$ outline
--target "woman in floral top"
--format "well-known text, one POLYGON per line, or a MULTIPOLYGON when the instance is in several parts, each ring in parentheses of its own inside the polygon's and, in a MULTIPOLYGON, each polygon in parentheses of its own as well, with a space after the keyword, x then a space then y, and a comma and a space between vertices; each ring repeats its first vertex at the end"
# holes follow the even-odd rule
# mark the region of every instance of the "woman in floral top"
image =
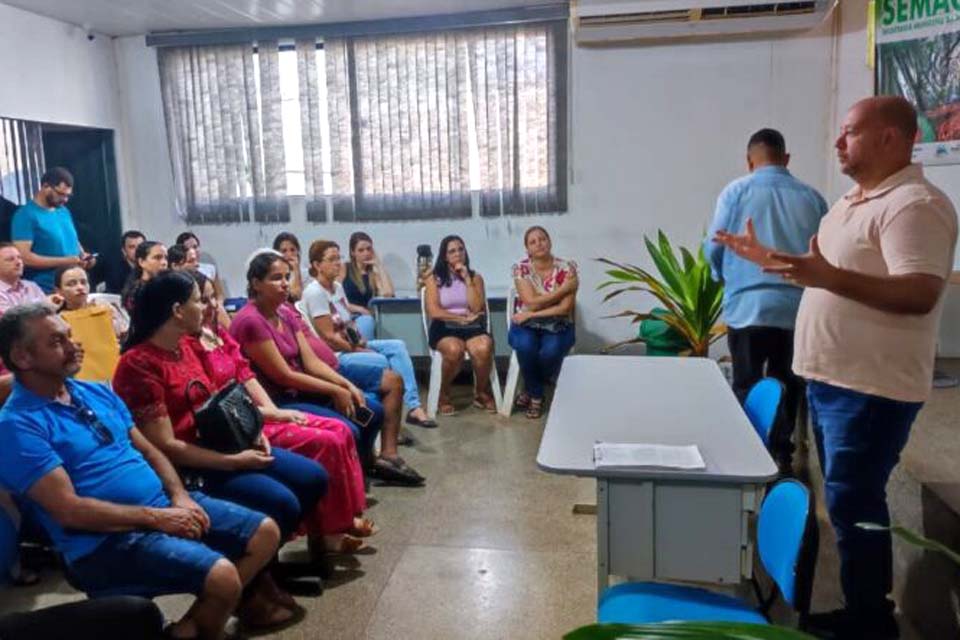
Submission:
POLYGON ((512 274, 517 295, 509 336, 509 343, 516 353, 526 390, 518 396, 515 405, 526 410, 526 417, 533 419, 540 418, 543 412, 544 385, 558 373, 563 359, 575 343, 574 311, 576 294, 579 284, 576 263, 553 256, 551 240, 546 230, 539 226, 532 226, 525 233, 523 239, 528 256, 512 266, 512 274))

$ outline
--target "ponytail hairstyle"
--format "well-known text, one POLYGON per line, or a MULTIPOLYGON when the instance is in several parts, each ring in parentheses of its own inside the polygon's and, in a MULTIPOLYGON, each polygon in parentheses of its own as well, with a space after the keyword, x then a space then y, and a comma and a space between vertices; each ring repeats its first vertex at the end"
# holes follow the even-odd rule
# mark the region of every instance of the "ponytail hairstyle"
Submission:
MULTIPOLYGON (((363 278, 363 272, 360 266, 357 265, 354 259, 353 254, 357 244, 364 241, 373 244, 372 238, 366 233, 362 231, 351 233, 349 240, 349 249, 350 253, 349 260, 347 264, 347 276, 362 294, 366 295, 366 288, 363 278)), ((373 295, 377 296, 376 283, 371 280, 370 287, 373 291, 373 295)))
POLYGON ((283 256, 272 250, 266 250, 256 255, 249 261, 246 275, 247 281, 247 295, 250 300, 255 300, 256 294, 253 285, 254 280, 264 280, 267 276, 275 263, 282 262, 289 265, 283 256))
POLYGON ((123 346, 122 353, 148 340, 172 317, 174 304, 184 304, 189 300, 196 285, 195 279, 185 272, 165 271, 140 286, 136 292, 131 318, 131 324, 127 339, 123 346))
POLYGON ((137 248, 135 254, 135 263, 132 274, 134 280, 141 280, 143 275, 143 270, 140 264, 140 260, 146 260, 149 255, 152 248, 162 245, 162 243, 158 241, 150 241, 149 240, 141 243, 137 248))

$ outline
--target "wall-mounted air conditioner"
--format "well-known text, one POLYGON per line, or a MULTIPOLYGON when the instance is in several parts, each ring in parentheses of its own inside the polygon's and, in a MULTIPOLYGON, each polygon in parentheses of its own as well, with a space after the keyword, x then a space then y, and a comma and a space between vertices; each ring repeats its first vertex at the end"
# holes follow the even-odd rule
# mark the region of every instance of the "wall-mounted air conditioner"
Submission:
POLYGON ((764 2, 760 0, 571 0, 571 16, 576 43, 583 44, 691 37, 716 36, 810 29, 822 22, 838 0, 812 0, 788 2, 764 2))

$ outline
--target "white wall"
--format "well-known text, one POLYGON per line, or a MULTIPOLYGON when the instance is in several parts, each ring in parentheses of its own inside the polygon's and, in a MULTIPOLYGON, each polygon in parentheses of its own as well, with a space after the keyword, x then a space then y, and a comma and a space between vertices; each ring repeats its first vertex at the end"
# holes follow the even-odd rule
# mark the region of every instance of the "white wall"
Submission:
MULTIPOLYGON (((571 177, 569 214, 490 221, 482 220, 364 224, 402 288, 413 284, 412 263, 416 244, 437 242, 442 235, 455 231, 465 237, 473 261, 494 289, 508 286, 508 267, 521 254, 523 229, 536 221, 551 229, 557 254, 580 261, 584 285, 580 294, 579 347, 585 351, 626 337, 633 330, 623 321, 600 318, 624 308, 648 309, 650 301, 635 299, 602 306, 594 288, 603 275, 594 258, 604 256, 647 264, 641 237, 662 228, 676 242, 695 246, 710 218, 717 192, 743 170, 746 137, 763 125, 783 130, 792 154, 791 170, 833 200, 849 188, 849 180, 838 172, 832 143, 845 109, 857 99, 872 94, 872 72, 866 65, 865 0, 848 0, 842 10, 815 31, 797 36, 615 48, 571 49, 571 177)), ((117 41, 122 117, 129 142, 126 224, 169 243, 184 226, 175 216, 155 54, 137 37, 117 41)), ((197 227, 206 251, 216 256, 234 293, 242 292, 242 262, 254 247, 266 245, 283 227, 296 233, 304 244, 324 236, 344 243, 357 224, 309 224, 297 202, 289 225, 250 225, 197 227)), ((960 317, 960 295, 949 300, 941 352, 960 355, 960 330, 950 331, 960 317)), ((928 169, 928 175, 960 203, 960 166, 928 169)))
POLYGON ((114 129, 119 128, 118 89, 113 43, 109 37, 98 36, 91 42, 84 31, 78 27, 0 4, 0 58, 2 85, 0 92, 0 116, 48 122, 114 129))
MULTIPOLYGON (((600 319, 622 307, 599 304, 600 297, 594 290, 603 273, 593 259, 601 256, 646 263, 641 237, 662 228, 675 240, 692 247, 699 241, 712 213, 715 197, 723 185, 743 171, 746 138, 761 126, 781 127, 791 145, 795 174, 823 189, 828 174, 823 158, 830 120, 818 106, 827 103, 829 93, 830 25, 800 37, 628 48, 572 50, 570 212, 561 216, 420 223, 380 223, 363 225, 398 274, 399 286, 412 286, 414 246, 426 242, 434 244, 449 231, 464 235, 474 263, 486 277, 489 288, 505 288, 509 283, 509 264, 521 255, 523 228, 537 221, 551 229, 557 254, 578 260, 582 268, 580 347, 584 350, 625 338, 631 330, 624 321, 600 319)), ((141 228, 150 236, 170 242, 183 227, 175 218, 154 51, 145 48, 142 37, 118 40, 123 116, 130 145, 130 204, 125 213, 126 226, 141 228)), ((205 250, 216 256, 234 293, 242 290, 240 279, 244 257, 255 247, 267 244, 282 227, 251 225, 197 228, 205 250)), ((344 224, 309 225, 295 207, 291 229, 306 244, 321 236, 344 242, 356 226, 344 224)), ((623 307, 644 308, 646 301, 624 300, 623 307)))

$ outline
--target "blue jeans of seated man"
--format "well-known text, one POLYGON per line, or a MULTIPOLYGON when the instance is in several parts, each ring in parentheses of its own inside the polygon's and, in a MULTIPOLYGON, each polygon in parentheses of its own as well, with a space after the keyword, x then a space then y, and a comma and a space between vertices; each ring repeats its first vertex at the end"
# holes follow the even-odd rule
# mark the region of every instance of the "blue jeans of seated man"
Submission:
POLYGON ((510 328, 508 336, 509 343, 516 353, 526 392, 532 398, 541 400, 544 396, 544 385, 558 374, 563 359, 575 343, 575 329, 572 324, 561 332, 553 333, 539 329, 527 328, 514 323, 510 328))
POLYGON ((384 416, 383 407, 376 393, 368 392, 361 388, 366 399, 368 408, 372 410, 374 414, 370 424, 364 428, 334 410, 325 404, 321 404, 321 399, 302 400, 275 401, 282 408, 296 410, 324 417, 334 418, 342 421, 351 429, 360 459, 365 462, 370 458, 377 435, 381 430, 384 416))
POLYGON ((323 466, 311 459, 279 448, 272 448, 274 460, 270 466, 260 470, 226 471, 207 469, 197 470, 185 469, 182 473, 184 477, 199 476, 203 478, 202 491, 209 496, 234 503, 269 516, 278 524, 283 541, 289 539, 295 532, 303 516, 312 512, 318 500, 326 493, 329 482, 329 476, 323 466))
POLYGON ((13 577, 14 568, 17 563, 18 555, 19 533, 16 525, 11 517, 3 507, 0 507, 0 587, 8 583, 13 577))
POLYGON ((412 361, 405 344, 402 340, 394 339, 368 341, 367 347, 373 351, 343 353, 338 356, 341 367, 340 373, 349 379, 354 366, 358 363, 382 369, 388 368, 394 371, 402 378, 404 386, 403 400, 408 409, 415 409, 421 406, 419 390, 412 361))
POLYGON ((892 558, 891 537, 888 532, 863 530, 855 525, 861 521, 889 525, 889 515, 886 499, 886 484, 908 439, 911 426, 923 403, 902 402, 809 380, 807 390, 809 410, 819 458, 824 477, 826 506, 836 535, 840 559, 841 583, 848 610, 860 618, 892 614, 894 604, 887 597, 892 588, 892 558))

